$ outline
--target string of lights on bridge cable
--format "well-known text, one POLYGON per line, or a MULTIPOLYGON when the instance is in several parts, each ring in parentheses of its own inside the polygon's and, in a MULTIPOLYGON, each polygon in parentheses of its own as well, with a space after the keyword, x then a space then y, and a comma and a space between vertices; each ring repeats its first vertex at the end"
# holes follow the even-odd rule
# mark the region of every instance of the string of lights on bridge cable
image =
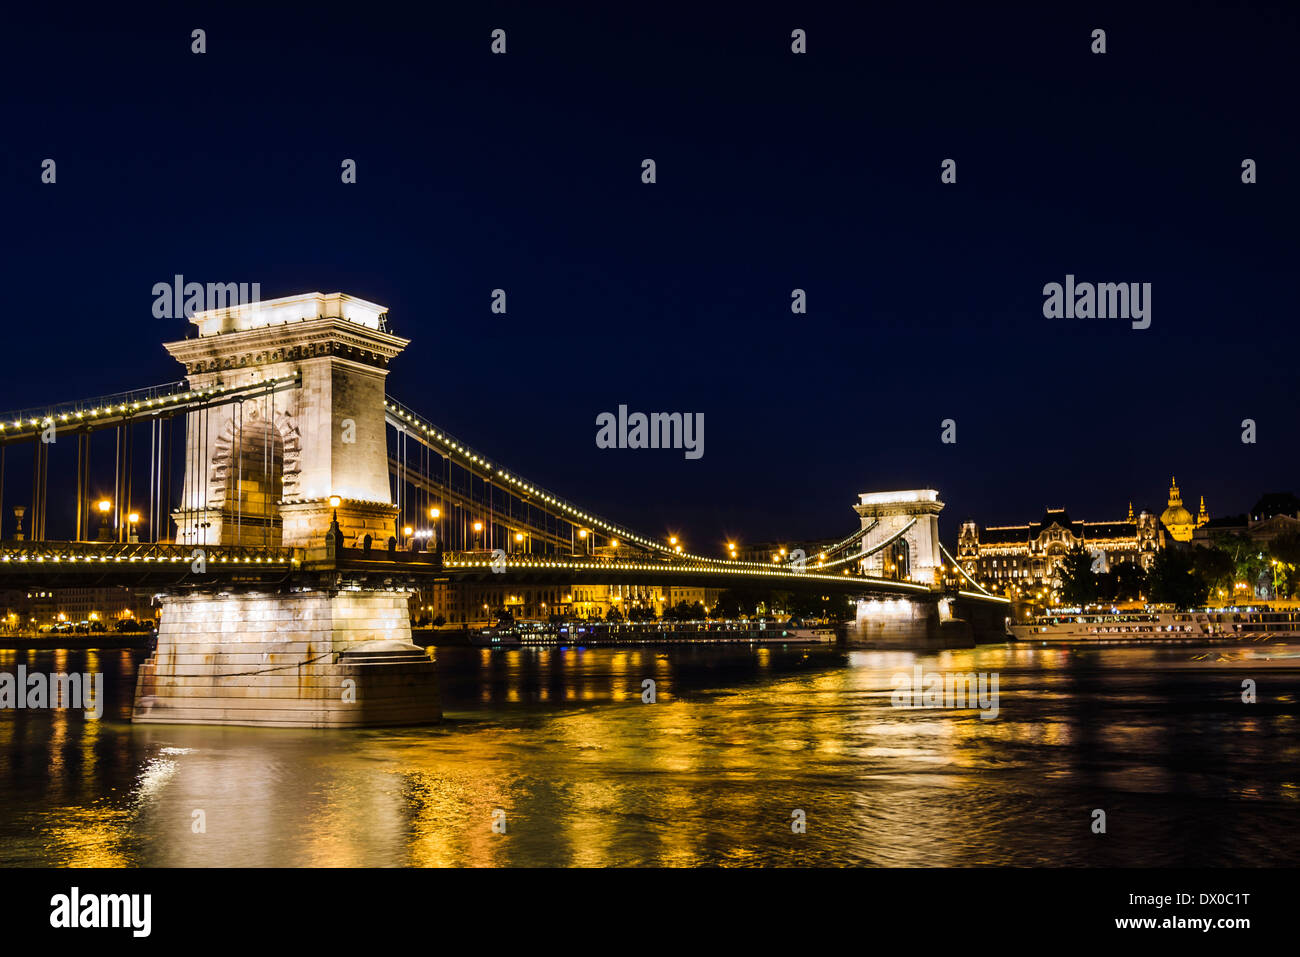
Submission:
POLYGON ((953 558, 941 541, 939 545, 941 552, 951 566, 976 589, 979 594, 995 599, 1005 600, 989 591, 977 581, 953 558))
MULTIPOLYGON (((209 445, 208 422, 212 408, 239 402, 243 427, 242 405, 250 402, 273 418, 275 395, 301 386, 301 372, 235 385, 217 385, 204 389, 190 388, 182 381, 100 397, 25 409, 0 416, 0 540, 9 540, 4 561, 38 561, 13 542, 46 542, 50 454, 59 450, 61 436, 76 437, 75 520, 69 544, 84 543, 90 536, 92 515, 99 517, 98 542, 107 545, 139 544, 141 529, 155 543, 166 543, 170 520, 180 514, 193 516, 212 508, 210 483, 182 490, 178 509, 173 511, 172 471, 176 455, 171 439, 171 420, 186 415, 192 434, 181 451, 184 456, 196 456, 209 445), (9 518, 5 511, 6 474, 11 447, 31 444, 33 452, 29 503, 14 507, 13 539, 6 535, 9 518), (114 435, 112 495, 91 495, 91 440, 107 434, 114 435), (144 464, 136 462, 136 430, 149 427, 148 495, 137 495, 136 479, 144 464)), ((236 545, 247 545, 243 525, 254 524, 261 532, 262 551, 257 557, 229 551, 220 557, 232 565, 245 559, 273 562, 270 513, 273 496, 264 494, 266 515, 244 514, 242 497, 235 507, 236 545)), ((50 561, 177 561, 176 555, 115 554, 112 548, 92 556, 76 551, 49 553, 50 561)), ((264 445, 262 489, 271 487, 271 430, 263 426, 264 445)), ((241 497, 244 473, 235 476, 241 497)), ((56 479, 72 474, 71 470, 55 471, 56 479)), ((243 433, 234 437, 243 449, 243 433)))
MULTIPOLYGON (((275 394, 302 387, 302 372, 237 384, 217 384, 205 389, 187 388, 183 381, 97 398, 29 409, 5 415, 0 423, 0 566, 7 568, 149 569, 155 575, 184 561, 194 544, 210 540, 203 531, 210 516, 230 522, 219 540, 235 545, 207 546, 213 564, 235 575, 256 572, 264 582, 304 566, 302 550, 278 548, 276 508, 291 497, 277 484, 289 482, 289 439, 276 421, 275 394), (45 538, 50 456, 62 435, 76 436, 76 517, 74 533, 67 542, 45 538), (4 541, 5 471, 9 448, 20 444, 33 446, 30 509, 17 507, 13 540, 4 541), (90 439, 114 434, 112 497, 91 495, 90 439), (149 427, 148 497, 136 495, 135 429, 149 427), (222 435, 210 435, 208 413, 217 406, 238 403, 222 435), (188 458, 183 474, 204 475, 203 480, 182 484, 177 504, 171 476, 177 452, 188 458), (171 441, 171 419, 187 416, 186 443, 177 450, 171 441), (262 442, 255 469, 247 468, 247 452, 262 442), (99 517, 98 541, 91 541, 91 518, 99 517), (175 541, 166 534, 174 519, 179 529, 175 541), (246 494, 248 485, 256 488, 256 502, 246 494), (148 507, 146 522, 137 509, 148 507)), ((396 436, 388 455, 398 511, 397 535, 386 560, 365 551, 366 565, 402 557, 420 575, 433 566, 415 547, 417 523, 427 540, 423 554, 438 549, 438 568, 453 576, 498 567, 587 574, 721 576, 846 584, 849 568, 902 539, 911 524, 864 550, 854 551, 878 523, 870 521, 808 560, 766 563, 695 554, 672 536, 666 542, 614 523, 546 490, 463 443, 393 399, 385 401, 385 420, 396 436), (490 560, 483 554, 499 543, 507 557, 490 560), (457 543, 454 526, 457 516, 462 526, 457 543)), ((923 592, 925 585, 857 575, 855 581, 923 592)))
MULTIPOLYGON (((858 562, 901 539, 911 525, 872 547, 869 551, 850 554, 839 560, 771 563, 719 558, 687 552, 673 536, 666 542, 636 532, 587 511, 523 477, 462 442, 391 397, 386 400, 386 420, 399 436, 389 462, 397 481, 397 498, 404 534, 414 536, 427 517, 431 520, 428 534, 448 520, 447 501, 480 517, 473 520, 474 541, 490 549, 494 543, 492 533, 501 517, 503 545, 518 547, 537 533, 546 543, 590 554, 597 532, 605 536, 612 548, 626 546, 696 570, 717 569, 746 574, 829 581, 838 579, 816 573, 820 570, 858 562), (425 455, 413 466, 407 438, 437 458, 437 466, 425 455), (467 477, 468 491, 454 492, 453 462, 467 477), (515 515, 511 497, 544 514, 540 523, 526 509, 524 515, 515 515), (546 524, 547 517, 569 524, 570 541, 546 524), (499 515, 494 493, 499 491, 506 500, 507 515, 499 515), (476 478, 484 488, 476 498, 471 487, 476 478)), ((821 553, 828 556, 856 544, 875 526, 874 522, 855 531, 821 553)), ((447 554, 447 567, 489 567, 492 561, 468 555, 447 554)), ((627 569, 663 571, 663 564, 630 564, 627 569)), ((615 571, 616 566, 605 560, 599 567, 615 571)), ((461 535, 462 544, 469 542, 467 531, 461 535)))

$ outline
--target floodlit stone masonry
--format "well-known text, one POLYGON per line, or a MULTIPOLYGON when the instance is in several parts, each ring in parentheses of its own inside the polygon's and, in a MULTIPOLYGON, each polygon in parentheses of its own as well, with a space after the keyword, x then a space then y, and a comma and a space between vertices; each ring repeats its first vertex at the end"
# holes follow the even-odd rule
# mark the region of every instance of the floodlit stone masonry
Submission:
POLYGON ((441 720, 434 662, 411 641, 406 593, 370 591, 310 592, 282 594, 197 594, 164 596, 156 652, 139 668, 133 721, 140 723, 183 723, 330 728, 423 724, 441 720))

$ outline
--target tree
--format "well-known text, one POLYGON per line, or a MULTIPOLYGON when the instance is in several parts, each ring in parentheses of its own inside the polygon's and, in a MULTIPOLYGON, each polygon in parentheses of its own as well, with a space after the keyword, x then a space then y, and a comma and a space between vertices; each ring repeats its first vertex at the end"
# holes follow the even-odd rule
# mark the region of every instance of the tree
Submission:
POLYGON ((1268 552, 1272 558, 1284 563, 1292 565, 1300 565, 1300 533, 1290 532, 1276 537, 1268 547, 1268 552))
POLYGON ((1245 535, 1237 534, 1221 534, 1214 538, 1215 545, 1228 553, 1232 558, 1234 565, 1231 583, 1244 582, 1253 590, 1267 569, 1271 573, 1271 564, 1260 545, 1245 535))
POLYGON ((1137 562, 1125 561, 1115 566, 1111 573, 1114 583, 1114 599, 1121 601, 1138 600, 1144 596, 1148 587, 1147 574, 1137 562))
POLYGON ((1277 537, 1271 543, 1268 550, 1271 560, 1278 561, 1277 576, 1280 588, 1286 595, 1294 597, 1300 584, 1300 534, 1291 532, 1277 537))
POLYGON ((1223 548, 1212 546, 1194 548, 1191 558, 1193 566, 1197 573, 1207 584, 1211 591, 1222 589, 1229 595, 1233 593, 1235 563, 1232 555, 1223 548))
POLYGON ((1193 557, 1181 548, 1168 547, 1158 552, 1149 571, 1149 597, 1153 603, 1174 605, 1182 610, 1204 605, 1211 586, 1195 568, 1193 557))
MULTIPOLYGON (((795 618, 814 619, 825 619, 832 615, 832 602, 830 597, 807 591, 800 591, 792 593, 784 608, 795 618)), ((838 602, 837 607, 843 603, 838 602)))
MULTIPOLYGON (((683 599, 670 609, 666 608, 663 617, 666 619, 680 621, 687 621, 692 620, 695 616, 695 608, 683 599)), ((703 614, 703 609, 700 605, 700 618, 703 614)))
POLYGON ((605 616, 605 620, 612 623, 622 622, 625 619, 623 615, 616 606, 611 605, 608 610, 605 616))
POLYGON ((734 588, 724 590, 720 595, 718 601, 713 610, 713 617, 720 618, 736 618, 754 613, 756 608, 764 602, 767 597, 766 592, 750 588, 734 588))
POLYGON ((433 626, 439 628, 446 624, 446 617, 440 614, 433 618, 432 623, 433 626))
POLYGON ((1091 553, 1081 545, 1076 545, 1065 554, 1057 572, 1061 581, 1061 598, 1064 603, 1070 605, 1083 605, 1097 601, 1099 597, 1100 585, 1097 574, 1091 569, 1094 559, 1091 553))
POLYGON ((657 617, 653 608, 641 605, 638 605, 628 609, 627 620, 634 622, 653 621, 657 617))

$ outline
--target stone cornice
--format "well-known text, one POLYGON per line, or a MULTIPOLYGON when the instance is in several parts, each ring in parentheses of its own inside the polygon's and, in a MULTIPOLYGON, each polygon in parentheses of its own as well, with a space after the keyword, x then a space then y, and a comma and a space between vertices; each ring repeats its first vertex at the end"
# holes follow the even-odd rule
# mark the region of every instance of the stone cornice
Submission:
POLYGON ((382 369, 409 344, 409 340, 342 319, 323 318, 163 343, 169 353, 185 366, 187 374, 202 373, 328 356, 335 356, 382 369))
POLYGON ((901 516, 916 517, 939 514, 946 504, 939 501, 927 501, 925 502, 891 503, 870 504, 864 505, 860 504, 852 506, 855 512, 861 517, 880 517, 901 516))

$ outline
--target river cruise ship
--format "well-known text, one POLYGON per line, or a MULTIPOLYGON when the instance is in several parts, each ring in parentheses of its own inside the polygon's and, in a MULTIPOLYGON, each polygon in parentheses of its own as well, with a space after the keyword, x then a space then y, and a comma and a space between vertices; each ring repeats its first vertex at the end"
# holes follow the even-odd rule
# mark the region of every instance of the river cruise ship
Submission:
POLYGON ((1270 609, 1267 605, 1182 611, 1148 609, 1140 611, 1057 609, 1023 622, 1008 621, 1007 629, 1013 639, 1025 641, 1118 643, 1141 642, 1175 643, 1179 642, 1300 641, 1300 609, 1270 609))

